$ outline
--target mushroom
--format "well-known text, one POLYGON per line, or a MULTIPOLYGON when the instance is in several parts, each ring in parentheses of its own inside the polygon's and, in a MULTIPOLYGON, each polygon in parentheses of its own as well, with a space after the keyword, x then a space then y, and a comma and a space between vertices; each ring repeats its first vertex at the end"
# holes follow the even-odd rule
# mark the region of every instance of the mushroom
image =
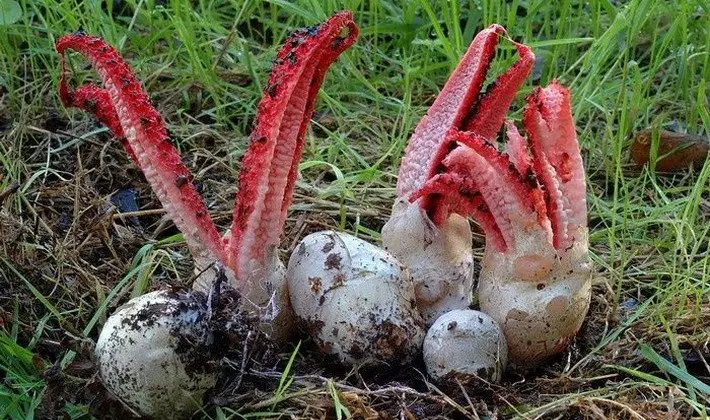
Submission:
POLYGON ((467 306, 470 292, 469 233, 466 225, 456 222, 459 216, 473 216, 486 232, 486 245, 478 287, 481 310, 500 323, 508 343, 510 360, 520 366, 532 366, 549 356, 559 352, 580 328, 589 306, 591 290, 591 273, 586 222, 586 193, 585 174, 571 113, 569 92, 554 81, 548 88, 536 88, 528 98, 523 120, 529 139, 520 134, 512 121, 505 121, 508 141, 500 152, 495 137, 504 122, 506 113, 517 91, 531 70, 535 57, 527 46, 515 43, 520 59, 480 96, 480 92, 499 36, 505 36, 505 30, 496 24, 478 34, 437 99, 417 127, 409 143, 399 172, 398 193, 401 198, 395 205, 392 217, 382 231, 385 247, 411 269, 417 289, 418 304, 430 323, 445 311, 467 306), (426 238, 417 248, 410 238, 426 238))
POLYGON ((585 174, 571 114, 569 92, 554 81, 549 87, 536 89, 528 98, 524 118, 528 141, 520 135, 512 122, 507 123, 508 143, 504 152, 499 152, 493 143, 475 132, 451 130, 442 148, 447 151, 439 166, 441 171, 410 197, 411 201, 437 199, 446 212, 432 215, 433 221, 443 220, 452 212, 475 217, 486 232, 486 244, 478 288, 480 309, 501 324, 507 340, 510 360, 518 366, 529 367, 562 350, 580 328, 588 309, 591 295, 591 273, 586 222, 586 193, 585 174))
MULTIPOLYGON (((473 263, 471 231, 466 217, 447 211, 447 204, 428 197, 417 202, 408 199, 436 173, 438 161, 446 151, 442 149, 435 156, 430 152, 445 143, 447 131, 453 128, 469 129, 493 136, 503 121, 507 108, 532 67, 534 57, 527 47, 516 43, 521 60, 496 82, 495 87, 474 104, 480 91, 499 36, 506 33, 502 27, 494 25, 478 35, 469 48, 464 58, 428 112, 418 125, 409 143, 399 174, 398 195, 391 217, 382 230, 383 246, 392 255, 338 232, 339 253, 359 255, 365 250, 374 256, 366 268, 371 273, 367 279, 385 278, 389 274, 395 258, 408 268, 414 283, 416 304, 428 327, 440 316, 453 309, 465 308, 469 305, 473 286, 473 263)), ((305 325, 313 338, 325 352, 335 354, 341 361, 351 364, 359 362, 363 353, 370 359, 383 356, 374 350, 366 352, 351 351, 353 341, 359 343, 356 350, 364 346, 369 349, 375 349, 377 345, 369 323, 353 322, 353 314, 346 310, 334 311, 323 304, 330 289, 307 289, 314 279, 330 278, 334 273, 311 262, 314 254, 322 257, 330 251, 332 240, 328 236, 318 235, 306 239, 295 249, 308 250, 307 255, 292 254, 287 272, 292 303, 297 316, 305 325), (330 325, 348 326, 347 334, 329 329, 330 325)), ((348 266, 337 283, 336 305, 345 308, 364 308, 362 295, 370 295, 371 282, 351 281, 361 270, 348 266)), ((386 284, 398 284, 401 290, 393 302, 401 304, 395 312, 409 315, 408 300, 410 276, 406 275, 386 284)), ((420 334, 411 334, 412 339, 401 343, 400 354, 409 355, 421 344, 420 334)), ((391 304, 377 299, 366 302, 366 311, 357 313, 368 315, 381 313, 383 304, 391 304)), ((388 320, 400 326, 401 320, 388 320)), ((377 323, 382 321, 376 316, 377 323)))
POLYGON ((304 238, 291 256, 287 271, 288 284, 292 305, 300 323, 324 353, 335 355, 340 362, 349 365, 361 365, 367 363, 406 364, 418 354, 424 335, 424 323, 415 305, 414 285, 407 269, 389 253, 359 238, 347 234, 330 231, 312 233, 304 238))
POLYGON ((507 346, 502 330, 496 321, 485 313, 467 309, 459 309, 450 311, 438 318, 428 331, 423 346, 423 358, 428 372, 434 380, 445 382, 455 378, 465 383, 478 380, 483 380, 491 382, 499 382, 507 364, 507 346))
MULTIPOLYGON (((92 113, 113 132, 142 171, 171 219, 183 234, 200 276, 194 284, 194 291, 186 292, 177 301, 173 293, 161 292, 137 298, 111 316, 98 341, 96 354, 104 382, 118 397, 145 415, 162 414, 168 397, 179 414, 187 414, 178 410, 185 388, 196 399, 214 383, 216 373, 188 368, 186 359, 177 355, 178 348, 166 341, 192 336, 195 331, 204 331, 201 320, 209 316, 199 304, 223 271, 231 285, 242 294, 243 309, 259 314, 262 328, 276 343, 283 343, 292 335, 294 317, 290 307, 283 267, 277 256, 277 248, 293 190, 305 134, 319 88, 327 70, 337 57, 355 41, 358 31, 350 12, 344 11, 333 16, 321 26, 302 29, 292 34, 278 53, 257 114, 254 131, 243 159, 232 225, 224 237, 220 235, 191 179, 191 175, 170 141, 163 121, 131 70, 118 53, 100 38, 79 32, 61 37, 55 45, 62 57, 62 72, 60 82, 60 97, 64 105, 77 107, 92 113), (72 91, 68 86, 64 55, 67 50, 76 50, 88 59, 101 77, 104 88, 89 83, 72 91), (140 378, 145 364, 130 361, 149 353, 155 355, 149 365, 164 364, 175 368, 166 369, 165 374, 150 381, 133 381, 134 385, 123 385, 127 378, 140 378), (136 311, 155 313, 155 323, 135 322, 136 311), (180 309, 183 301, 196 302, 187 313, 180 309)), ((210 334, 199 333, 199 339, 188 342, 198 348, 210 340, 210 334)), ((186 403, 186 410, 195 406, 186 403)))
MULTIPOLYGON (((518 90, 532 69, 534 55, 528 46, 514 42, 520 59, 481 94, 482 87, 499 38, 507 35, 500 25, 492 25, 477 35, 446 85, 412 135, 399 171, 398 194, 391 217, 382 229, 382 240, 386 250, 411 270, 418 307, 428 325, 451 310, 468 308, 473 290, 473 263, 471 230, 465 217, 474 216, 486 233, 486 248, 479 288, 482 310, 500 324, 508 341, 511 361, 530 366, 561 350, 566 342, 579 328, 588 308, 590 295, 590 272, 587 245, 584 171, 571 117, 568 92, 556 84, 536 91, 528 100, 525 121, 530 137, 531 156, 525 139, 505 116, 518 90), (494 138, 505 122, 509 140, 503 152, 498 151, 494 138), (536 106, 540 108, 538 117, 532 116, 536 106)), ((342 351, 352 340, 351 336, 331 333, 324 325, 353 325, 349 311, 331 312, 321 307, 325 295, 321 290, 308 292, 304 284, 333 275, 319 267, 308 266, 310 255, 302 261, 297 254, 291 257, 288 273, 292 301, 298 317, 314 328, 309 329, 322 348, 349 363, 358 358, 342 351), (294 295, 295 284, 300 284, 305 292, 294 295)), ((327 254, 329 239, 322 236, 304 241, 302 249, 327 254)), ((387 274, 389 261, 387 256, 375 272, 387 274)), ((347 272, 337 285, 346 289, 351 282, 347 272)), ((360 292, 347 293, 348 299, 357 300, 360 292)), ((360 338, 366 336, 361 330, 354 330, 360 338)), ((367 311, 377 310, 375 301, 367 311)), ((357 303, 348 303, 345 307, 355 308, 357 303)))
POLYGON ((392 361, 391 350, 380 352, 378 346, 379 334, 373 326, 385 324, 399 326, 410 324, 411 339, 400 341, 398 353, 402 355, 398 360, 406 363, 422 342, 417 326, 420 320, 411 313, 410 292, 413 277, 416 304, 427 325, 431 325, 439 316, 453 309, 465 308, 469 305, 473 286, 473 264, 471 231, 466 218, 447 210, 447 204, 428 197, 415 203, 408 199, 437 172, 437 159, 447 151, 441 149, 436 156, 430 152, 445 143, 448 130, 455 128, 467 128, 493 136, 503 121, 507 109, 535 60, 527 47, 517 44, 521 59, 474 107, 474 101, 481 88, 499 36, 505 33, 502 27, 494 25, 478 35, 442 92, 415 130, 399 172, 398 191, 399 198, 395 204, 392 216, 382 230, 382 241, 388 253, 349 235, 329 233, 312 235, 303 240, 291 258, 287 271, 291 300, 297 316, 324 352, 336 355, 343 363, 354 364, 367 360, 392 361), (344 269, 328 267, 328 258, 345 259, 344 269), (395 299, 383 300, 377 291, 388 287, 395 299), (392 270, 401 263, 410 270, 392 270), (467 87, 467 79, 474 79, 467 87))
POLYGON ((507 110, 530 71, 535 57, 527 46, 515 43, 520 58, 508 71, 499 77, 483 95, 481 91, 499 38, 506 36, 505 28, 494 24, 477 34, 465 54, 425 116, 421 119, 409 141, 399 171, 397 187, 398 198, 394 204, 391 217, 382 229, 382 241, 385 248, 410 268, 416 286, 417 304, 428 325, 449 310, 467 308, 470 303, 474 282, 472 246, 472 234, 466 216, 449 210, 451 204, 434 194, 412 201, 413 195, 441 171, 441 161, 448 152, 447 132, 454 129, 470 131, 486 138, 494 137, 502 125, 507 110))

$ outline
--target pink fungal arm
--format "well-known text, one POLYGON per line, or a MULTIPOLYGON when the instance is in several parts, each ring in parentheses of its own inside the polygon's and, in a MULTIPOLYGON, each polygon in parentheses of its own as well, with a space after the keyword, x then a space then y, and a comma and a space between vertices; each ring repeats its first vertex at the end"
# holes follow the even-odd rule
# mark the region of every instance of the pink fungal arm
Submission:
POLYGON ((193 255, 207 257, 214 261, 226 261, 222 240, 199 194, 191 181, 191 175, 182 162, 181 157, 168 138, 164 122, 128 65, 123 60, 118 52, 98 37, 77 33, 64 36, 57 41, 56 49, 63 56, 67 50, 76 50, 88 59, 102 79, 105 89, 86 85, 71 93, 66 83, 66 66, 62 66, 63 71, 60 87, 62 101, 91 112, 119 138, 125 138, 126 149, 140 167, 164 208, 182 233, 193 255))
POLYGON ((88 83, 79 87, 75 91, 71 91, 68 86, 66 79, 67 72, 65 66, 64 60, 62 55, 62 70, 60 78, 60 98, 64 106, 69 107, 76 107, 90 113, 110 130, 116 138, 124 147, 127 153, 132 160, 137 164, 137 158, 125 137, 117 114, 107 91, 92 83, 88 83))
POLYGON ((534 221, 557 248, 569 247, 575 241, 574 234, 579 226, 586 226, 586 188, 581 157, 574 130, 568 92, 556 83, 544 89, 538 88, 528 97, 524 120, 530 144, 518 131, 512 121, 505 121, 505 116, 520 87, 532 69, 534 55, 527 46, 515 43, 519 60, 488 87, 485 93, 480 93, 499 38, 507 34, 500 25, 492 25, 477 35, 430 109, 417 126, 409 142, 399 171, 398 195, 420 205, 436 225, 441 225, 451 213, 474 216, 487 231, 489 241, 501 252, 515 245, 515 232, 519 226, 527 230, 534 221), (503 153, 499 152, 496 140, 497 134, 504 122, 508 139, 503 153))
POLYGON ((201 261, 218 261, 233 272, 240 290, 260 279, 252 279, 253 274, 266 275, 260 269, 267 268, 271 262, 269 250, 277 245, 291 200, 306 129, 313 111, 317 93, 329 67, 357 38, 358 30, 349 11, 336 14, 322 25, 296 31, 279 51, 256 116, 256 124, 243 160, 232 226, 224 237, 220 236, 177 151, 169 141, 163 120, 153 106, 129 67, 115 50, 98 37, 78 33, 64 36, 57 41, 56 49, 62 56, 62 72, 60 80, 60 97, 64 106, 73 106, 89 112, 110 129, 142 171, 167 212, 184 236, 193 256, 201 261), (67 50, 75 50, 86 56, 101 77, 104 88, 89 83, 74 90, 69 89, 64 55, 67 50))
POLYGON ((573 237, 580 228, 586 227, 586 186, 582 161, 572 119, 568 91, 554 81, 549 87, 536 89, 530 96, 524 114, 525 127, 531 138, 529 154, 525 140, 512 124, 508 124, 509 142, 504 153, 499 152, 494 146, 476 133, 452 130, 446 140, 456 147, 446 146, 448 152, 440 165, 440 174, 432 178, 412 196, 410 200, 435 196, 437 205, 432 211, 434 222, 445 220, 451 212, 472 216, 480 222, 493 246, 501 253, 515 247, 516 238, 525 232, 542 231, 556 249, 563 250, 571 246, 578 238, 573 237), (442 179, 457 180, 457 184, 442 188, 442 179), (445 206, 441 203, 456 203, 445 206))
POLYGON ((507 141, 505 150, 510 160, 518 171, 518 173, 526 177, 530 174, 531 166, 531 157, 527 147, 526 139, 520 134, 512 119, 505 122, 508 141, 507 141))
POLYGON ((266 261, 265 253, 278 244, 291 198, 301 154, 306 128, 310 120, 317 94, 326 72, 335 59, 354 42, 358 34, 358 29, 352 19, 351 12, 339 12, 320 26, 299 30, 289 37, 278 54, 258 110, 255 129, 251 135, 249 147, 244 156, 232 226, 227 235, 230 265, 235 267, 238 279, 248 279, 262 269, 266 261))
POLYGON ((471 131, 493 142, 504 120, 506 114, 520 87, 524 83, 530 72, 534 63, 535 56, 528 47, 514 42, 520 59, 502 75, 497 78, 493 84, 479 100, 471 111, 464 127, 465 131, 471 131))
POLYGON ((507 36, 504 28, 494 24, 479 33, 472 42, 465 54, 425 116, 421 119, 408 143, 399 171, 397 189, 399 197, 407 198, 426 183, 436 173, 438 165, 444 157, 446 151, 443 147, 448 132, 453 129, 473 131, 492 142, 495 135, 503 123, 505 115, 517 92, 531 70, 534 63, 534 56, 527 46, 515 43, 520 58, 508 71, 498 78, 485 94, 480 95, 499 37, 507 36), (434 154, 431 150, 439 150, 434 154))
POLYGON ((528 97, 528 104, 524 114, 524 123, 529 136, 535 171, 544 188, 546 201, 552 226, 555 248, 564 249, 576 242, 575 233, 580 227, 587 227, 586 183, 583 163, 575 131, 571 110, 569 91, 558 84, 554 82, 546 88, 538 88, 528 97))
POLYGON ((430 215, 430 219, 437 225, 443 224, 450 214, 454 213, 466 215, 470 215, 480 223, 486 233, 487 240, 499 251, 505 251, 506 243, 491 211, 481 194, 479 187, 472 178, 465 173, 451 172, 439 174, 430 179, 425 185, 412 196, 413 201, 423 197, 437 196, 436 212, 430 215))

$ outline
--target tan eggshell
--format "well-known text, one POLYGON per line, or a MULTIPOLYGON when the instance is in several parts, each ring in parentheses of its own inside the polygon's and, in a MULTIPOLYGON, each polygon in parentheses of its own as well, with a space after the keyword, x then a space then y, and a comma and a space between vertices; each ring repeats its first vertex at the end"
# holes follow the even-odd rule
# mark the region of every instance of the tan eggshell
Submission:
POLYGON ((292 255, 287 268, 287 277, 292 305, 298 320, 325 353, 335 355, 342 362, 349 365, 371 362, 402 364, 409 362, 419 353, 424 336, 424 323, 415 306, 414 286, 408 271, 390 254, 367 242, 347 234, 326 231, 312 234, 303 239, 292 255))

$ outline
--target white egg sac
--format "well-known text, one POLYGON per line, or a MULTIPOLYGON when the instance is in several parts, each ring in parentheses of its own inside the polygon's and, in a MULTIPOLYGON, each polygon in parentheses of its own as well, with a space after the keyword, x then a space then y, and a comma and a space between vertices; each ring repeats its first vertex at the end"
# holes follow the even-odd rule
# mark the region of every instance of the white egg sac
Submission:
POLYGON ((507 347, 503 331, 494 319, 482 312, 467 309, 465 310, 453 310, 439 317, 428 331, 423 346, 423 356, 427 371, 434 380, 444 382, 454 378, 464 381, 480 379, 495 382, 500 380, 507 363, 507 347))
POLYGON ((474 280, 474 268, 472 248, 472 233, 467 219, 454 213, 439 227, 434 224, 417 202, 411 203, 405 200, 398 200, 394 205, 391 216, 382 229, 382 240, 384 248, 410 269, 415 286, 417 305, 427 325, 431 326, 438 317, 451 310, 467 308, 471 302, 474 280))
POLYGON ((293 308, 300 324, 315 341, 323 352, 336 356, 344 364, 351 365, 373 362, 392 364, 403 364, 409 362, 419 353, 424 335, 424 323, 416 307, 413 283, 408 271, 393 256, 372 244, 350 235, 329 231, 310 234, 298 245, 289 262, 286 274, 293 308))
POLYGON ((218 365, 211 351, 213 337, 210 328, 204 295, 198 292, 162 290, 135 297, 121 307, 107 320, 98 339, 95 351, 101 377, 105 386, 125 403, 144 415, 154 417, 182 417, 191 414, 202 405, 203 393, 216 384, 218 365))

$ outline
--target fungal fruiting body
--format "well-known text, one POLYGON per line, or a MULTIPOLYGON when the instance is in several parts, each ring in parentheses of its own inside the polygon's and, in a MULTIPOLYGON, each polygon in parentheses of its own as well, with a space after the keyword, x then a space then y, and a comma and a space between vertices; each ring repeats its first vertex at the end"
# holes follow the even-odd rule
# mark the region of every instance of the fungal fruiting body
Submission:
MULTIPOLYGON (((183 234, 198 271, 206 273, 206 277, 195 282, 195 290, 208 291, 222 269, 232 286, 240 292, 245 309, 262 312, 262 327, 276 343, 283 343, 293 332, 293 315, 290 308, 283 266, 276 251, 291 198, 306 130, 319 88, 329 67, 356 39, 358 30, 349 12, 339 12, 322 25, 296 31, 279 51, 257 112, 255 127, 243 160, 232 224, 225 236, 220 235, 191 179, 191 175, 168 137, 164 122, 128 66, 117 52, 100 38, 79 32, 59 38, 55 47, 62 56, 62 72, 60 82, 60 97, 65 106, 74 106, 92 113, 113 132, 142 171, 168 215, 183 234), (64 55, 67 50, 76 50, 88 59, 101 78, 104 88, 89 83, 71 91, 68 85, 64 55)), ((123 401, 133 401, 126 388, 111 386, 122 379, 102 378, 123 401)), ((135 363, 107 371, 131 376, 139 365, 135 363)), ((97 353, 101 367, 118 361, 109 352, 97 353)), ((121 324, 123 315, 120 310, 112 317, 109 325, 121 324)), ((182 381, 182 377, 163 376, 164 381, 182 381)), ((138 339, 152 340, 152 335, 137 335, 138 339)), ((167 303, 150 300, 149 304, 161 306, 167 303)), ((200 386, 209 384, 199 380, 200 386)))
POLYGON ((499 325, 494 319, 482 312, 466 309, 460 309, 448 312, 437 319, 427 333, 423 346, 423 358, 428 372, 435 380, 444 382, 456 379, 465 382, 476 380, 483 380, 493 382, 499 382, 507 364, 507 347, 505 338, 499 325))
MULTIPOLYGON (((67 84, 67 72, 63 61, 59 95, 65 105, 79 107, 96 115, 124 144, 128 153, 142 170, 164 208, 182 233, 199 269, 216 262, 225 268, 234 286, 256 305, 265 305, 276 291, 283 291, 285 282, 283 275, 270 275, 275 271, 282 271, 275 253, 291 198, 305 133, 320 85, 330 64, 355 41, 358 31, 349 12, 340 12, 320 26, 296 31, 279 51, 256 116, 256 124, 243 160, 232 226, 224 236, 220 236, 178 153, 168 138, 163 120, 131 71, 116 51, 99 38, 78 33, 62 37, 57 43, 57 51, 62 54, 72 48, 86 56, 100 75, 105 89, 89 83, 71 92, 67 84)), ((201 290, 209 289, 203 280, 195 284, 201 290)))
POLYGON ((323 353, 335 355, 340 362, 350 365, 370 363, 406 364, 418 354, 424 335, 424 324, 415 304, 414 286, 408 271, 393 256, 379 248, 354 236, 330 231, 312 233, 302 240, 291 256, 287 271, 288 283, 292 305, 301 325, 313 338, 323 353))
POLYGON ((338 56, 354 43, 358 35, 358 30, 349 11, 337 13, 321 26, 301 29, 292 34, 277 55, 256 116, 256 126, 250 137, 250 145, 243 158, 238 191, 231 228, 226 237, 227 266, 232 268, 237 278, 246 284, 258 284, 267 274, 267 288, 250 287, 258 305, 269 302, 272 309, 278 302, 285 306, 271 311, 270 323, 278 342, 294 335, 293 314, 290 309, 283 266, 276 253, 296 179, 307 127, 311 117, 318 91, 328 69, 338 56), (276 293, 275 299, 270 298, 276 293))
POLYGON ((452 214, 437 227, 418 203, 411 203, 407 200, 397 200, 393 208, 391 216, 382 229, 382 239, 384 248, 404 263, 415 277, 415 286, 417 306, 426 324, 431 325, 440 316, 448 311, 467 307, 470 303, 474 279, 471 229, 467 219, 457 214, 452 214))
POLYGON ((99 372, 106 387, 130 406, 147 416, 156 417, 171 413, 181 416, 190 415, 201 406, 203 393, 216 384, 219 367, 219 354, 214 353, 214 337, 210 327, 205 296, 199 292, 162 290, 149 293, 133 299, 119 308, 106 322, 97 341, 95 352, 98 360, 99 372))
MULTIPOLYGON (((415 212, 405 205, 396 204, 391 219, 383 229, 383 244, 406 265, 410 265, 417 290, 418 303, 430 320, 452 308, 451 302, 458 302, 460 309, 468 305, 467 266, 458 259, 442 257, 441 246, 432 247, 436 239, 443 237, 454 215, 472 216, 486 232, 486 247, 478 287, 481 310, 500 323, 508 343, 510 361, 528 366, 562 350, 568 341, 579 329, 588 309, 591 290, 591 278, 586 221, 586 189, 584 169, 572 119, 569 92, 555 82, 545 88, 538 88, 528 97, 523 119, 527 138, 520 134, 512 121, 505 121, 505 116, 518 90, 532 69, 535 57, 527 46, 515 43, 519 60, 481 94, 481 90, 499 38, 506 34, 502 27, 494 25, 478 34, 427 114, 420 122, 410 140, 399 172, 398 195, 422 211, 415 212), (422 226, 426 232, 420 236, 432 238, 420 247, 403 246, 407 236, 416 236, 413 226, 422 226), (505 122, 508 140, 500 149, 495 137, 505 122), (408 219, 400 216, 401 210, 416 215, 408 219), (426 216, 428 223, 420 222, 426 216)), ((459 237, 465 237, 465 225, 454 230, 459 237)), ((450 254, 462 256, 471 249, 463 249, 450 254)), ((448 243, 468 244, 462 240, 448 243)))
MULTIPOLYGON (((508 211, 495 218, 503 242, 486 247, 479 283, 479 298, 481 309, 500 322, 508 340, 511 360, 520 364, 538 362, 554 354, 561 352, 581 327, 590 304, 592 271, 588 247, 588 240, 585 173, 571 113, 569 92, 554 82, 549 87, 536 89, 530 96, 524 114, 524 122, 532 155, 530 160, 525 147, 514 153, 532 163, 526 167, 520 161, 514 165, 522 170, 511 171, 518 186, 512 187, 516 194, 508 195, 509 202, 500 201, 508 211), (518 187, 527 183, 529 187, 525 190, 518 187), (529 219, 532 208, 534 217, 529 219)), ((481 193, 493 200, 502 200, 504 190, 494 182, 491 186, 481 187, 481 193)), ((468 171, 475 173, 484 168, 489 172, 494 166, 493 160, 488 160, 488 166, 470 165, 468 171)), ((508 136, 520 136, 512 125, 508 136)), ((525 144, 514 140, 513 144, 525 144)))
MULTIPOLYGON (((448 152, 447 134, 452 130, 462 130, 474 132, 485 138, 494 138, 503 122, 507 110, 534 64, 534 56, 528 47, 514 42, 520 59, 482 95, 481 91, 500 36, 505 36, 505 31, 500 25, 493 25, 478 34, 425 116, 421 119, 408 143, 399 172, 397 187, 398 197, 389 220, 382 229, 382 240, 385 248, 411 269, 417 292, 417 303, 429 325, 449 310, 466 308, 470 302, 474 282, 473 277, 472 234, 467 221, 456 212, 450 211, 451 204, 435 193, 414 200, 413 196, 441 171, 441 161, 448 152)), ((459 188, 452 184, 451 189, 459 188)))

